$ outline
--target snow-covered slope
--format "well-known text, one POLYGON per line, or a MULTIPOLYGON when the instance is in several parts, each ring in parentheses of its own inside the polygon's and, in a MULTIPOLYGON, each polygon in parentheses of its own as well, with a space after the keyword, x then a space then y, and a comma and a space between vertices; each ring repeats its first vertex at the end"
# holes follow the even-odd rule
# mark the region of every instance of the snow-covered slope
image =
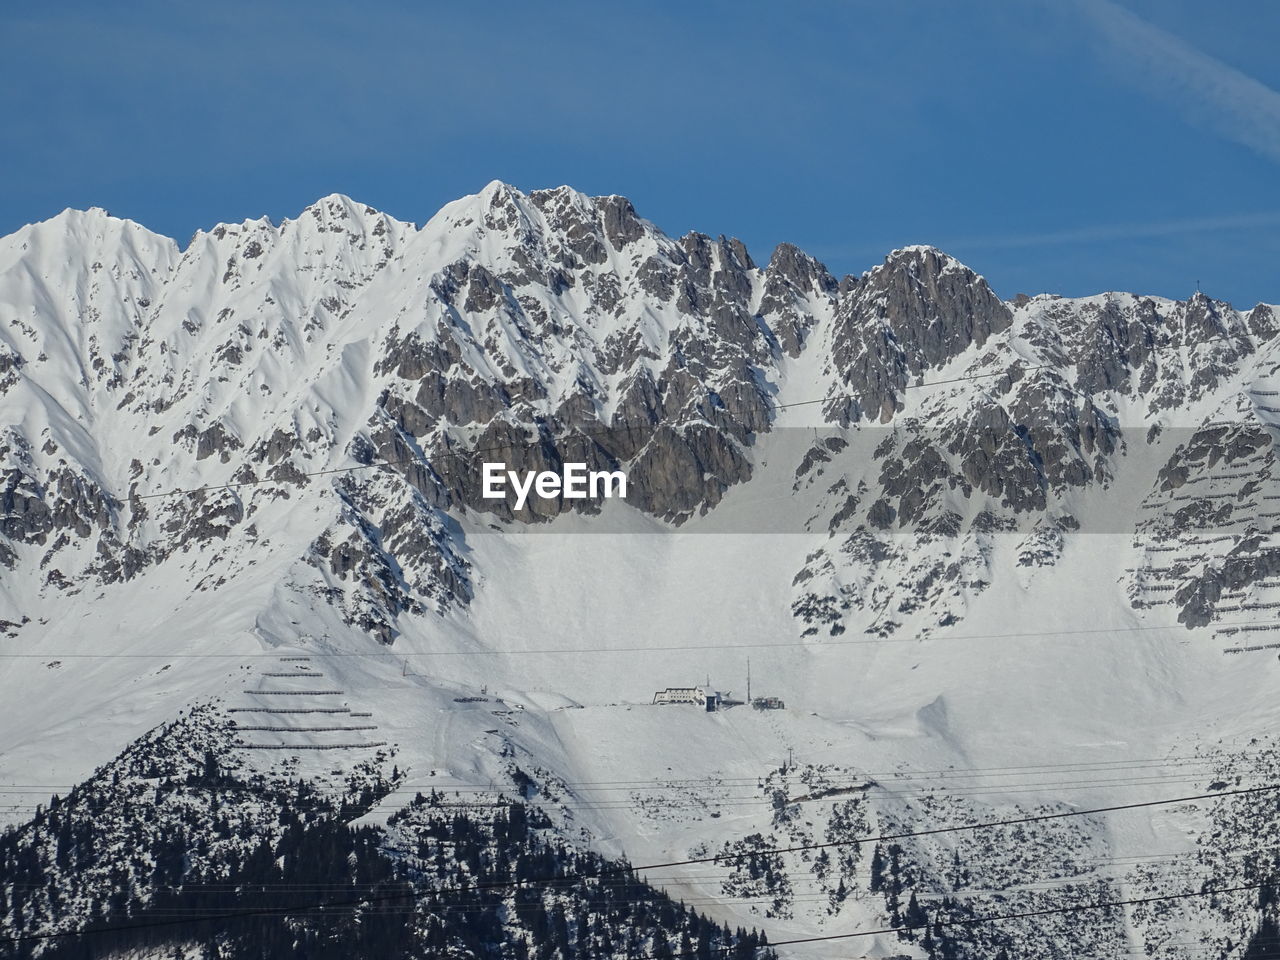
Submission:
MULTIPOLYGON (((334 194, 277 226, 264 219, 198 233, 185 248, 99 210, 66 213, 0 240, 0 784, 12 823, 25 821, 35 800, 79 782, 151 728, 200 703, 237 723, 240 753, 286 758, 319 784, 380 750, 393 750, 404 780, 367 817, 385 820, 420 787, 483 793, 519 787, 573 840, 640 864, 1058 809, 1200 793, 1211 783, 1266 782, 1272 763, 1280 571, 1273 433, 1280 407, 1275 308, 1125 295, 999 299, 981 276, 933 247, 898 249, 865 275, 838 280, 801 250, 783 244, 762 267, 736 239, 665 235, 623 199, 492 184, 416 227, 334 194), (481 498, 482 461, 533 471, 572 461, 628 473, 626 503, 533 498, 525 508, 481 498), (781 696, 785 711, 652 706, 654 690, 706 681, 744 700, 749 657, 753 696, 781 696)), ((842 846, 840 856, 774 855, 767 870, 707 864, 663 872, 660 884, 731 924, 765 925, 774 940, 882 927, 907 912, 908 891, 939 917, 1143 895, 1236 876, 1242 851, 1265 849, 1277 825, 1260 805, 1224 799, 1216 805, 1084 818, 1011 836, 951 835, 879 851, 842 846)), ((974 957, 1014 946, 1025 955, 1111 957, 1152 944, 1186 957, 1205 941, 1236 957, 1259 924, 1240 896, 1170 914, 1151 909, 956 934, 974 957)), ((794 948, 797 956, 941 952, 938 943, 884 936, 794 948)))

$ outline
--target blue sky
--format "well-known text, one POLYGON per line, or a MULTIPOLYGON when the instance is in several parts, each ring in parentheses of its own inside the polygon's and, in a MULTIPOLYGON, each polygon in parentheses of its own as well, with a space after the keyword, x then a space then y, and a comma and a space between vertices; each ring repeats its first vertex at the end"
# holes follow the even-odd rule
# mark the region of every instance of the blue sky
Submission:
POLYGON ((1113 288, 1185 297, 1200 279, 1207 292, 1242 305, 1280 301, 1280 155, 1280 3, 1176 0, 1058 0, 699 2, 633 4, 364 2, 48 2, 0 12, 0 96, 8 129, 0 159, 0 233, 74 207, 101 206, 184 241, 198 228, 259 215, 291 216, 320 195, 342 191, 402 219, 423 222, 441 205, 498 177, 525 189, 568 183, 590 193, 621 193, 670 234, 693 229, 740 236, 761 262, 778 241, 797 242, 840 274, 865 270, 896 245, 934 242, 985 273, 1002 296, 1049 291, 1075 295, 1113 288))

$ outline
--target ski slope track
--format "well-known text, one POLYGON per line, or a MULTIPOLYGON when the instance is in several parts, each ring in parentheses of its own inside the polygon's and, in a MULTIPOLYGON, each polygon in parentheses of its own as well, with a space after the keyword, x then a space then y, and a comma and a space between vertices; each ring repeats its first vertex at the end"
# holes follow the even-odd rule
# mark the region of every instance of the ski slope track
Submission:
MULTIPOLYGON (((229 767, 334 792, 383 784, 355 821, 399 830, 415 792, 435 790, 480 806, 519 796, 565 841, 606 857, 661 863, 1277 783, 1280 652, 1280 312, 1264 303, 1244 311, 1199 293, 1185 301, 1122 293, 999 299, 983 277, 932 246, 898 249, 865 274, 838 279, 798 248, 782 244, 760 265, 736 239, 665 235, 621 197, 589 197, 566 187, 525 193, 497 181, 416 226, 334 194, 277 225, 265 219, 199 231, 185 247, 99 209, 66 212, 0 239, 0 815, 21 834, 48 798, 89 781, 186 723, 229 767), (481 462, 556 471, 564 461, 628 473, 627 502, 531 499, 522 509, 480 496, 481 462), (752 697, 781 697, 785 710, 653 705, 654 691, 705 683, 745 701, 749 658, 752 697)), ((765 929, 774 941, 965 917, 1239 885, 1270 876, 1280 847, 1275 801, 1265 795, 657 869, 647 880, 720 923, 765 929)), ((917 931, 778 948, 782 957, 959 957, 1241 957, 1264 924, 1256 893, 952 928, 942 943, 917 931)), ((17 915, 0 899, 4 931, 71 929, 86 917, 17 915)))

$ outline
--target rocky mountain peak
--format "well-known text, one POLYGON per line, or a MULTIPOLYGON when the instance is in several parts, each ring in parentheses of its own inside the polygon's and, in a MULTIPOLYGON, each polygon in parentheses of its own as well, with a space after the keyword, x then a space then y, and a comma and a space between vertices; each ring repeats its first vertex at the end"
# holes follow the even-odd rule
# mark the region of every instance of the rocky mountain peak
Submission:
POLYGON ((838 284, 824 265, 791 243, 781 243, 775 248, 763 273, 763 289, 758 309, 762 316, 767 317, 783 351, 790 357, 798 357, 817 318, 825 315, 835 301, 838 284))
POLYGON ((766 267, 767 276, 774 277, 798 291, 832 293, 838 284, 823 264, 793 244, 784 242, 776 246, 766 267))
POLYGON ((857 297, 863 317, 886 328, 903 348, 906 361, 914 373, 944 364, 972 344, 982 345, 988 337, 1011 326, 1013 315, 991 289, 984 278, 948 254, 929 246, 912 246, 893 251, 881 265, 864 274, 857 297))
MULTIPOLYGON (((1245 356, 1225 347, 1188 377, 1182 366, 1204 358, 1161 351, 1182 329, 1237 330, 1245 323, 1229 306, 1203 297, 1182 303, 1118 294, 1080 300, 1044 297, 1004 305, 979 274, 934 246, 901 247, 863 275, 838 283, 824 265, 792 244, 780 244, 761 267, 739 239, 696 232, 670 238, 618 195, 593 197, 565 186, 528 192, 495 180, 478 193, 445 206, 421 231, 340 193, 323 197, 277 227, 265 218, 214 227, 172 262, 172 242, 157 240, 148 260, 138 252, 151 234, 99 211, 65 215, 64 222, 125 229, 137 244, 79 240, 54 257, 18 249, 24 268, 5 273, 8 300, 29 304, 0 345, 0 382, 23 409, 22 489, 49 489, 64 449, 85 449, 103 489, 123 504, 129 490, 260 481, 242 494, 155 504, 145 522, 122 510, 113 536, 133 538, 130 570, 162 563, 171 552, 239 536, 275 497, 306 504, 320 532, 301 552, 346 589, 343 609, 382 637, 394 636, 396 617, 470 596, 469 574, 444 530, 449 510, 494 515, 499 523, 544 521, 587 505, 549 502, 518 514, 479 498, 474 470, 436 459, 442 450, 507 449, 512 469, 549 469, 572 456, 600 468, 627 467, 633 482, 632 507, 676 524, 709 511, 756 470, 753 449, 773 429, 777 404, 823 398, 822 418, 843 426, 894 421, 928 381, 975 378, 985 393, 928 408, 959 436, 1026 428, 1041 461, 1054 461, 1059 422, 1087 433, 1114 415, 1114 396, 1141 397, 1153 412, 1176 407, 1225 383, 1245 356), (337 480, 307 481, 307 474, 346 466, 353 460, 402 463, 389 493, 383 475, 342 477, 340 517, 332 518, 304 490, 333 489, 337 480), (98 453, 75 418, 103 432, 142 438, 126 461, 98 453), (1016 361, 1011 339, 1056 369, 1025 378, 994 379, 1016 361), (38 291, 29 285, 44 260, 74 263, 38 291), (416 533, 391 551, 376 530, 412 521, 416 533), (38 334, 55 327, 49 303, 82 340, 38 334)), ((1002 453, 1027 490, 987 482, 990 461, 955 442, 965 459, 956 488, 994 491, 1025 510, 1041 503, 1027 492, 1058 468, 1026 468, 1015 451, 1002 453)), ((895 496, 924 496, 914 448, 906 452, 895 496)), ((38 559, 72 580, 94 561, 56 560, 71 540, 38 559)), ((893 502, 898 524, 922 516, 917 504, 893 502)), ((69 515, 97 518, 97 501, 81 496, 69 515)), ((927 465, 939 489, 953 480, 942 460, 927 465)), ((1268 325, 1269 307, 1250 313, 1251 329, 1268 325)))
POLYGON ((955 259, 934 247, 914 246, 893 251, 884 262, 853 281, 842 284, 832 339, 833 401, 826 407, 829 418, 845 423, 868 417, 886 422, 902 405, 902 394, 909 382, 927 371, 943 367, 973 347, 978 347, 1013 324, 1012 310, 993 293, 985 279, 955 259))
MULTIPOLYGON (((945 927, 964 928, 963 897, 1014 888, 1030 857, 1087 886, 1059 890, 1065 904, 1098 900, 1097 862, 1121 856, 1108 823, 1020 831, 1009 841, 862 850, 849 838, 993 818, 988 798, 915 789, 899 762, 1005 770, 1096 734, 1114 708, 1156 756, 1186 756, 1215 704, 1258 704, 1242 735, 1270 729, 1280 564, 1274 429, 1280 418, 1275 309, 1117 294, 999 300, 982 277, 935 247, 903 247, 870 272, 838 282, 818 260, 785 243, 759 266, 741 241, 711 232, 668 237, 623 198, 493 183, 416 228, 336 193, 277 225, 265 218, 214 227, 180 254, 172 242, 99 211, 73 211, 0 240, 0 632, 10 653, 0 703, 1 758, 13 783, 75 782, 141 730, 211 697, 224 701, 141 746, 8 839, 0 925, 21 935, 41 928, 55 899, 96 910, 68 892, 177 882, 195 850, 207 880, 249 862, 280 884, 295 847, 241 859, 281 832, 280 804, 302 802, 302 772, 330 784, 334 809, 361 818, 384 796, 385 853, 428 864, 422 841, 440 851, 463 787, 479 785, 508 844, 514 810, 494 785, 540 809, 539 833, 650 844, 643 860, 731 855, 718 895, 730 920, 762 903, 797 932, 851 929, 882 911, 865 862, 881 857, 883 883, 914 885, 945 927), (755 672, 790 710, 723 713, 648 704, 654 692, 705 669, 736 676, 743 647, 761 649, 755 672), (577 464, 627 476, 626 500, 482 496, 487 462, 527 477, 577 464), (650 782, 674 799, 593 805, 584 784, 650 782), (386 745, 401 750, 387 782, 370 767, 346 789, 340 766, 386 745), (389 816, 401 776, 450 791, 436 829, 436 790, 389 816), (760 774, 761 760, 792 739, 824 761, 760 774), (745 853, 826 843, 832 857, 766 860, 745 853), (128 841, 134 876, 94 870, 128 841), (1045 698, 1056 698, 1053 723, 1021 730, 1045 698), (750 806, 724 796, 731 783, 758 785, 750 806), (75 739, 78 769, 52 769, 75 739), (821 894, 792 897, 789 876, 821 894)), ((1031 939, 1019 956, 1100 956, 1135 933, 1125 920, 1066 948, 1031 939)), ((1202 850, 1266 834, 1205 821, 1202 850)), ((1140 897, 1169 887, 1145 866, 1114 882, 1140 897)), ((1205 942, 1203 915, 1141 942, 1205 942)), ((1062 802, 1060 783, 1048 781, 1010 816, 1062 802)), ((654 954, 652 944, 615 942, 594 953, 654 954)), ((1236 770, 1213 770, 1206 783, 1242 783, 1236 770)), ((871 952, 922 951, 880 942, 871 952)), ((965 956, 998 956, 987 942, 965 956)))

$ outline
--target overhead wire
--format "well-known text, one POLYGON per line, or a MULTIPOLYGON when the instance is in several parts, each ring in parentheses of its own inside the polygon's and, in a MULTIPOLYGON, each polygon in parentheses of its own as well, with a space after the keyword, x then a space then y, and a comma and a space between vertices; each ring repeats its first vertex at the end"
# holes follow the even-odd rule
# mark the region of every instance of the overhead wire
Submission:
MULTIPOLYGON (((927 639, 937 639, 944 642, 974 640, 1033 639, 1055 637, 1106 635, 1156 631, 1191 632, 1184 622, 1148 625, 1133 624, 1123 626, 980 634, 959 634, 925 638, 866 637, 862 638, 733 643, 592 647, 410 651, 359 651, 307 652, 311 659, 392 658, 495 656, 604 654, 615 653, 664 653, 707 650, 743 650, 804 647, 814 651, 829 647, 893 644, 921 644, 927 639)), ((26 652, 0 651, 0 659, 74 660, 81 659, 219 659, 246 660, 279 658, 279 650, 270 652, 220 653, 158 652, 154 653, 26 652)), ((1214 621, 1213 628, 1220 629, 1235 626, 1280 626, 1280 619, 1214 621)))
MULTIPOLYGON (((1070 905, 1058 907, 966 918, 939 919, 921 924, 904 924, 892 927, 862 930, 846 933, 794 938, 769 942, 762 948, 770 948, 846 940, 869 936, 921 932, 931 929, 958 927, 970 927, 988 923, 1019 919, 1027 919, 1092 911, 1208 897, 1237 892, 1254 891, 1272 885, 1275 881, 1264 881, 1248 884, 1163 895, 1070 905)), ((668 958, 698 956, 698 950, 669 953, 668 958)), ((722 954, 738 949, 732 946, 712 948, 713 952, 722 954)), ((657 954, 649 953, 636 960, 663 960, 657 954)))
MULTIPOLYGON (((594 440, 623 433, 633 434, 641 425, 625 424, 594 431, 582 431, 558 437, 543 437, 523 443, 507 443, 464 451, 452 451, 376 461, 310 471, 300 471, 287 478, 264 477, 142 494, 131 493, 127 500, 142 500, 234 489, 271 483, 296 482, 296 478, 310 479, 322 476, 417 463, 428 465, 455 460, 472 461, 479 456, 492 453, 505 454, 514 450, 529 449, 594 440)), ((1004 370, 904 385, 899 389, 911 390, 1004 376, 1014 369, 1026 372, 1059 367, 1052 363, 1027 364, 1026 358, 1018 357, 1004 370)), ((1265 336, 1278 331, 1247 331, 1200 339, 1193 342, 1147 345, 1151 351, 1192 348, 1208 343, 1265 336)), ((823 398, 770 404, 772 409, 777 410, 858 399, 854 394, 834 394, 823 398)), ((669 424, 642 425, 648 427, 714 426, 707 419, 697 420, 678 420, 669 424)), ((515 427, 510 421, 491 421, 515 427)))
MULTIPOLYGON (((970 883, 937 895, 950 897, 1006 895, 1067 885, 1114 881, 1125 878, 1125 874, 1102 873, 1108 869, 1132 871, 1144 866, 1166 866, 1157 876, 1161 881, 1175 874, 1189 876, 1198 868, 1208 869, 1212 866, 1202 858, 1233 860, 1280 854, 1280 844, 1262 847, 1242 847, 1208 850, 1198 849, 1156 854, 1065 858, 1057 866, 1063 869, 1074 865, 1080 868, 1077 872, 1037 878, 1005 887, 993 887, 970 883), (1182 864, 1193 857, 1201 857, 1201 862, 1182 864)), ((297 893, 340 890, 350 892, 361 888, 374 889, 380 885, 376 880, 366 883, 341 882, 247 882, 222 881, 207 883, 188 883, 164 888, 172 893, 188 890, 229 891, 285 891, 297 893)), ((644 879, 647 884, 656 885, 667 883, 689 885, 721 882, 736 877, 732 870, 701 873, 676 873, 656 876, 646 873, 644 879)), ((812 862, 802 867, 771 870, 772 876, 785 876, 792 885, 830 883, 830 876, 817 876, 812 862)), ((856 871, 852 874, 836 874, 837 878, 848 876, 852 878, 869 876, 869 872, 856 871)), ((599 878, 606 883, 630 882, 630 878, 599 878)), ((15 885, 30 889, 44 889, 44 884, 15 885)), ((743 897, 730 894, 728 899, 736 903, 743 903, 743 897)), ((716 902, 724 902, 722 896, 709 898, 716 902)), ((683 897, 682 902, 689 903, 695 898, 683 897)), ((850 895, 856 897, 857 891, 850 889, 850 895)))
MULTIPOLYGON (((949 766, 936 768, 908 767, 860 772, 856 776, 875 778, 905 777, 911 780, 920 779, 929 781, 946 776, 980 777, 1023 774, 1043 770, 1051 772, 1070 770, 1076 772, 1114 767, 1133 769, 1150 765, 1216 762, 1222 759, 1243 759, 1255 756, 1270 756, 1276 751, 1262 750, 1233 750, 1222 755, 1190 754, 1161 757, 1071 761, 1062 763, 1046 763, 964 767, 949 766)), ((643 786, 657 784, 677 786, 706 784, 708 778, 678 778, 659 777, 650 779, 606 780, 555 780, 557 786, 582 787, 615 787, 627 789, 634 785, 643 786)), ((404 789, 471 792, 485 788, 461 787, 442 787, 440 783, 426 780, 399 784, 404 789)), ((30 783, 8 783, 0 787, 33 787, 41 789, 72 788, 78 784, 30 783)), ((712 777, 716 783, 741 782, 758 782, 766 778, 761 776, 712 777)), ((821 773, 821 768, 811 763, 803 766, 801 758, 788 769, 821 773)))
MULTIPOLYGON (((942 768, 934 771, 907 768, 883 771, 850 772, 831 777, 810 766, 819 779, 814 782, 792 779, 771 779, 772 775, 614 781, 604 780, 556 780, 546 783, 553 791, 565 790, 581 799, 582 794, 628 792, 632 797, 588 801, 589 806, 615 802, 631 805, 665 792, 718 797, 721 786, 733 791, 755 783, 762 790, 794 790, 817 791, 817 795, 799 794, 786 800, 787 805, 809 800, 840 799, 843 794, 822 795, 822 791, 863 791, 876 788, 901 798, 917 795, 900 788, 905 785, 923 784, 928 796, 984 795, 987 791, 1019 788, 1059 787, 1078 784, 1082 788, 1109 784, 1134 785, 1169 782, 1175 778, 1153 773, 1159 770, 1188 772, 1176 782, 1192 782, 1205 778, 1203 774, 1193 776, 1192 771, 1203 767, 1216 774, 1222 762, 1274 756, 1274 751, 1264 750, 1145 759, 1021 765, 998 767, 942 768), (1025 780, 992 783, 984 787, 969 782, 952 789, 950 781, 1006 780, 1010 778, 1067 776, 1073 775, 1070 781, 1025 780), (1086 774, 1111 775, 1124 773, 1144 774, 1110 779, 1082 776, 1086 774)), ((429 793, 441 797, 507 796, 509 786, 445 785, 432 781, 396 782, 383 792, 388 795, 429 793)), ((0 795, 46 795, 49 791, 70 790, 77 784, 2 783, 0 795)))
MULTIPOLYGON (((893 800, 962 799, 1028 795, 1049 788, 1064 792, 1123 789, 1143 786, 1199 784, 1205 780, 1202 776, 1134 778, 1130 779, 1064 781, 1053 783, 1035 782, 999 785, 995 788, 930 789, 918 788, 911 791, 887 791, 893 800)), ((776 801, 754 796, 694 796, 675 800, 646 796, 598 801, 580 797, 574 804, 577 809, 595 811, 623 810, 631 811, 651 805, 663 812, 687 810, 738 811, 753 808, 777 808, 829 802, 836 803, 850 799, 848 793, 828 796, 799 797, 776 801)), ((452 809, 488 809, 515 804, 518 800, 500 802, 444 803, 441 807, 452 809)), ((47 806, 46 804, 0 804, 0 810, 33 811, 47 806)), ((126 802, 120 806, 129 809, 154 809, 154 805, 146 802, 126 802)), ((390 790, 387 796, 406 795, 414 791, 390 790)))
MULTIPOLYGON (((1076 811, 1065 814, 1053 814, 1015 820, 1006 822, 1019 823, 1031 822, 1042 819, 1054 819, 1066 816, 1075 816, 1169 803, 1188 802, 1193 800, 1211 798, 1276 789, 1272 787, 1252 788, 1247 790, 1229 791, 1164 801, 1153 801, 1100 808, 1090 811, 1076 811)), ((1054 910, 1008 915, 955 922, 972 923, 1035 916, 1042 916, 1050 913, 1063 912, 1085 909, 1098 909, 1103 907, 1137 903, 1143 903, 1166 899, 1176 899, 1187 896, 1203 896, 1207 893, 1198 893, 1125 901, 1117 901, 1110 903, 1083 905, 1054 910)), ((424 462, 430 464, 434 458, 414 457, 395 461, 387 460, 369 464, 361 464, 353 467, 331 468, 306 474, 305 476, 317 476, 385 466, 393 466, 407 463, 424 462)), ((281 481, 273 478, 264 479, 221 485, 213 485, 192 491, 176 490, 153 494, 132 495, 131 499, 146 499, 183 493, 199 492, 281 481)), ((871 842, 868 838, 857 841, 841 841, 812 845, 804 845, 770 851, 755 851, 741 856, 759 856, 768 853, 791 852, 806 849, 819 849, 825 847, 842 845, 853 842, 871 842)), ((927 383, 907 385, 906 389, 911 389, 977 379, 982 379, 1002 375, 1008 371, 997 373, 971 376, 927 383)), ((803 943, 866 935, 877 932, 896 932, 890 930, 848 934, 830 937, 806 938, 790 941, 781 941, 772 945, 776 946, 803 943)), ((723 857, 710 858, 681 861, 671 861, 665 864, 642 866, 629 869, 636 872, 655 867, 665 867, 701 863, 723 861, 723 857)), ((928 835, 950 829, 960 830, 967 829, 976 829, 998 825, 1001 821, 992 821, 983 823, 953 828, 942 828, 917 834, 898 834, 899 838, 909 836, 928 835)), ((792 406, 799 406, 842 399, 837 396, 811 401, 801 401, 785 404, 774 404, 775 408, 780 409, 792 406)), ((506 444, 501 447, 493 448, 487 451, 473 450, 463 454, 452 454, 457 457, 473 457, 482 452, 491 452, 495 450, 512 450, 512 444, 506 444)), ((1052 631, 1045 634, 1058 636, 1071 633, 1094 633, 1117 632, 1105 630, 1094 630, 1090 631, 1052 631)), ((542 438, 529 446, 538 446, 561 441, 553 438, 542 438)), ((1210 338, 1202 342, 1248 336, 1247 334, 1235 334, 1217 338, 1210 338)), ((1217 892, 1229 892, 1233 889, 1254 889, 1258 884, 1247 887, 1228 888, 1217 892)), ((586 438, 583 433, 561 439, 570 440, 586 438)), ((1135 627, 1134 629, 1169 629, 1165 627, 1135 627)), ((41 654, 41 659, 52 659, 57 655, 41 654)), ((1043 364, 1029 369, 1039 369, 1053 365, 1043 364)), ((1198 344, 1181 344, 1175 346, 1198 346, 1198 344)), ((1245 621, 1249 623, 1268 622, 1266 621, 1245 621)), ((404 654, 387 654, 391 656, 404 656, 404 654)), ((746 645, 724 645, 728 646, 748 646, 746 645)), ((685 646, 677 649, 690 649, 685 646)), ((318 908, 325 908, 322 903, 318 908)), ((1015 636, 1027 636, 1023 634, 1015 636)))
MULTIPOLYGON (((473 884, 453 890, 468 893, 533 886, 554 890, 586 881, 618 875, 637 878, 646 871, 712 863, 721 863, 763 856, 932 836, 949 833, 970 832, 1000 826, 1017 825, 1219 799, 1228 796, 1256 795, 1280 790, 1277 784, 1195 795, 963 824, 853 838, 848 840, 811 843, 637 865, 616 866, 590 874, 567 874, 545 878, 473 884)), ((444 889, 435 888, 420 894, 412 892, 276 908, 260 908, 190 917, 67 931, 53 931, 0 938, 0 942, 30 942, 95 934, 234 918, 289 915, 290 911, 358 907, 366 903, 380 903, 440 895, 444 889)), ((797 939, 796 943, 815 941, 797 939)))

